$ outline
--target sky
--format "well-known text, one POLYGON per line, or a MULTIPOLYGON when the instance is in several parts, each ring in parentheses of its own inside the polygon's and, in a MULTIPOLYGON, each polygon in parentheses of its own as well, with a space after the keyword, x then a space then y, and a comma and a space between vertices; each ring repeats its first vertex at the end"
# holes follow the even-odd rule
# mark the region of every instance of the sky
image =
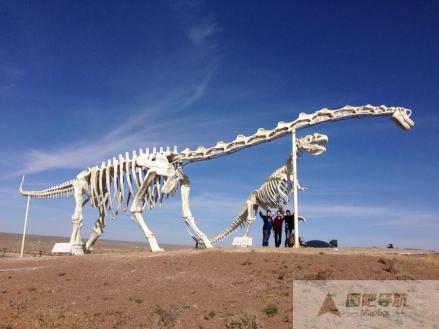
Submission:
MULTIPOLYGON (((260 127, 271 130, 280 121, 293 121, 302 112, 311 113, 323 107, 334 109, 347 105, 374 105, 401 106, 412 109, 415 126, 410 132, 403 131, 387 118, 365 118, 318 125, 298 132, 298 137, 317 132, 329 135, 328 151, 319 158, 305 154, 299 159, 298 172, 300 183, 309 189, 299 194, 299 213, 308 220, 299 227, 304 240, 338 240, 340 246, 394 246, 439 250, 439 214, 439 92, 439 5, 437 1, 280 1, 275 3, 267 1, 0 1, 0 231, 18 233, 22 231, 26 200, 17 192, 21 176, 26 175, 25 190, 42 189, 72 179, 81 171, 120 154, 147 147, 176 146, 180 148, 215 145, 217 141, 232 141, 237 134, 251 135, 260 127)), ((200 228, 212 237, 226 228, 239 213, 247 198, 272 172, 284 163, 291 151, 291 138, 286 137, 223 157, 186 166, 184 171, 191 179, 191 209, 200 228)), ((73 198, 31 200, 28 233, 70 237, 73 198)), ((161 243, 193 244, 181 217, 179 192, 158 208, 144 214, 147 223, 161 243)), ((126 213, 114 219, 108 218, 103 238, 121 240, 144 241, 143 234, 126 213)), ((97 217, 97 210, 86 206, 82 237, 87 238, 97 217)), ((256 247, 262 243, 262 221, 258 216, 251 232, 256 247)), ((231 246, 230 238, 221 245, 231 246)))

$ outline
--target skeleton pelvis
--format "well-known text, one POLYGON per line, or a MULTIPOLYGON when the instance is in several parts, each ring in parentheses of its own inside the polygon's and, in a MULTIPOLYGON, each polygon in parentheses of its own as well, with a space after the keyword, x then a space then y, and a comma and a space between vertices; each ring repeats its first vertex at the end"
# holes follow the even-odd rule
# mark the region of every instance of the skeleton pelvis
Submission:
POLYGON ((142 154, 138 157, 136 161, 137 165, 148 168, 154 171, 156 174, 169 177, 175 175, 175 170, 173 166, 169 162, 165 155, 159 154, 157 154, 156 158, 153 160, 149 159, 147 155, 142 154))

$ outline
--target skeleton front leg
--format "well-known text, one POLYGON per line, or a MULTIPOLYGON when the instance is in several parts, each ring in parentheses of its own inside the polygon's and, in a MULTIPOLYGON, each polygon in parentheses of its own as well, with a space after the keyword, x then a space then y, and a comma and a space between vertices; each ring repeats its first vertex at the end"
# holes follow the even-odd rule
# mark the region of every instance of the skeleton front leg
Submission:
POLYGON ((142 212, 133 212, 132 215, 133 220, 137 223, 144 233, 144 234, 150 245, 151 252, 155 252, 164 251, 164 249, 160 248, 158 244, 154 234, 148 227, 145 223, 143 217, 142 212))
POLYGON ((190 209, 189 204, 190 182, 188 176, 184 175, 181 184, 182 211, 182 215, 186 223, 196 236, 196 238, 200 239, 206 248, 213 248, 213 247, 206 234, 199 229, 196 224, 193 216, 190 209))
POLYGON ((165 249, 160 248, 155 237, 153 233, 147 226, 144 221, 142 213, 142 207, 138 200, 143 200, 148 187, 151 182, 156 176, 154 172, 150 170, 147 173, 144 181, 142 185, 136 194, 131 205, 130 210, 132 213, 132 217, 133 221, 137 223, 142 230, 145 237, 149 242, 151 251, 154 252, 162 251, 165 249))
POLYGON ((72 231, 70 240, 71 248, 71 254, 76 255, 82 255, 84 252, 84 248, 80 234, 80 230, 83 225, 83 192, 85 187, 87 183, 81 180, 73 182, 75 203, 75 208, 74 212, 72 216, 72 231))

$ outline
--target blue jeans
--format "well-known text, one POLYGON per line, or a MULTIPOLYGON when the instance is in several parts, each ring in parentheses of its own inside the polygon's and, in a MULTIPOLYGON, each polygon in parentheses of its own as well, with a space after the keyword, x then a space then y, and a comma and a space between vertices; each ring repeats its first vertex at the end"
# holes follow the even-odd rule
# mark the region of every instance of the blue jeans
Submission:
POLYGON ((280 247, 281 243, 282 234, 282 230, 278 231, 274 231, 275 245, 276 248, 280 247))
POLYGON ((288 239, 289 239, 291 235, 293 230, 287 227, 285 229, 285 247, 288 247, 288 239))
POLYGON ((271 235, 271 229, 267 230, 263 229, 263 241, 262 246, 264 247, 268 247, 269 243, 270 233, 271 235))

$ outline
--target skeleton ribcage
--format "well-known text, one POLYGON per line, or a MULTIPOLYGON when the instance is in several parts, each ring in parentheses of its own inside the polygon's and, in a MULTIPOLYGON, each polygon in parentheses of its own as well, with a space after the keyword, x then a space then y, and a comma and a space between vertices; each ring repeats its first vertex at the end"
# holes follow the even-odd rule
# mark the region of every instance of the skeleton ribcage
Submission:
POLYGON ((288 179, 288 170, 287 166, 283 166, 269 177, 269 179, 258 189, 256 193, 256 197, 258 204, 265 208, 280 208, 286 205, 289 201, 292 195, 293 191, 293 182, 288 179))
MULTIPOLYGON (((120 211, 127 211, 134 197, 146 179, 148 169, 144 168, 136 167, 133 161, 124 161, 117 164, 110 164, 106 166, 96 167, 92 168, 90 177, 89 192, 92 206, 102 209, 104 212, 111 211, 114 217, 120 211)), ((167 178, 157 175, 148 186, 142 199, 140 200, 142 209, 146 208, 151 209, 155 207, 157 203, 161 204, 164 196, 168 197, 174 194, 176 189, 169 193, 161 193, 161 187, 167 178)))

